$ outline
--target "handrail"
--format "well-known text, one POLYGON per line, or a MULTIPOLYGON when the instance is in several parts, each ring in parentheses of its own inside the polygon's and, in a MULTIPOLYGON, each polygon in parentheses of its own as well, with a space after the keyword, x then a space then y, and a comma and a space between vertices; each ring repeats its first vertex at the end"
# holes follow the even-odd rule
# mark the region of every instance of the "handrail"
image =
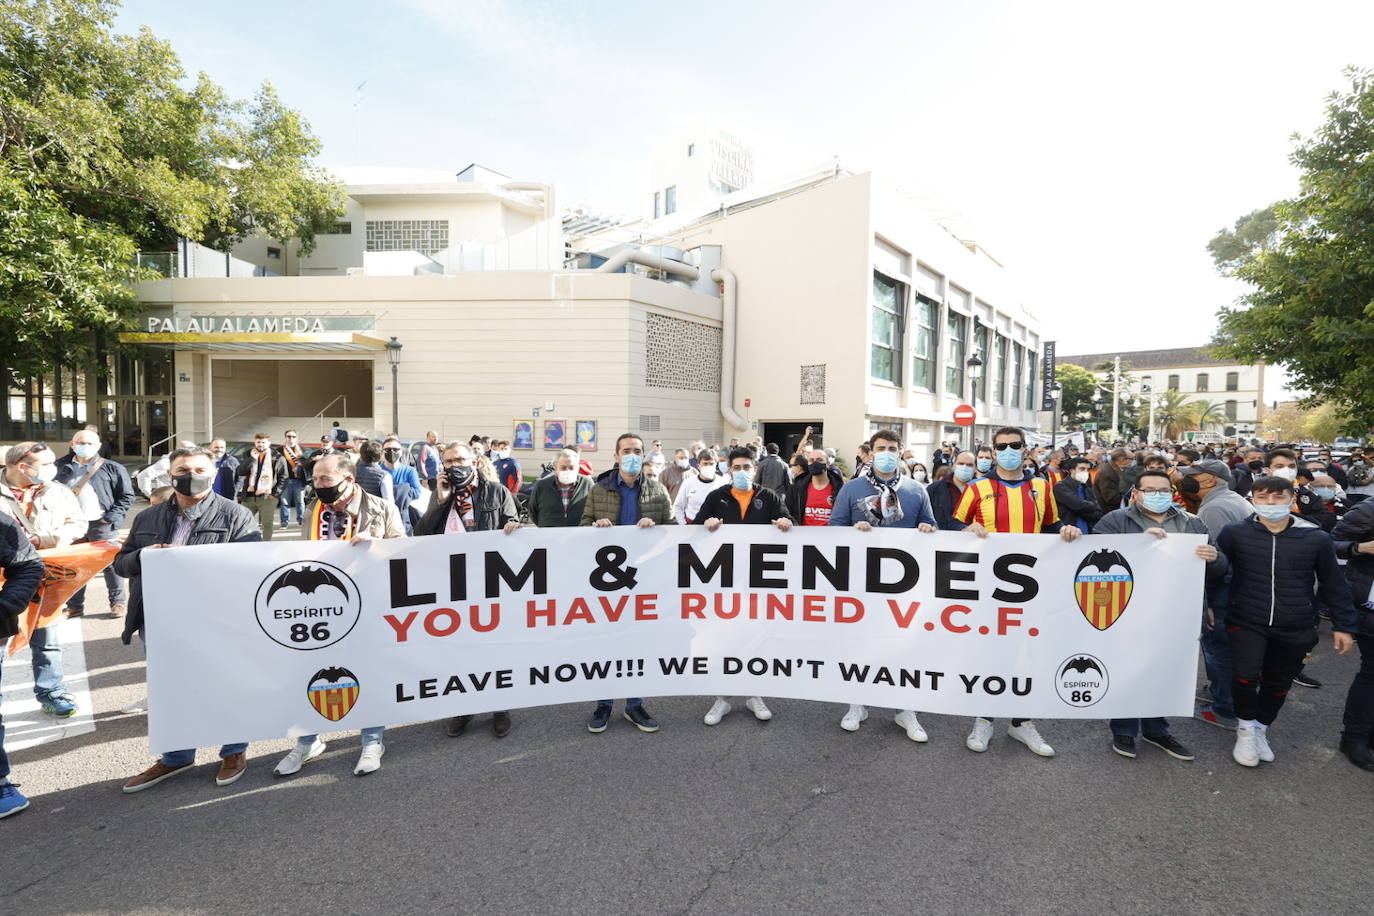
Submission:
POLYGON ((150 464, 154 462, 153 455, 154 450, 159 446, 167 442, 177 439, 179 436, 179 432, 176 432, 150 445, 148 451, 148 459, 150 464))
POLYGON ((347 414, 347 400, 345 395, 339 395, 326 404, 319 412, 311 417, 311 420, 319 419, 321 423, 321 430, 320 441, 323 443, 327 442, 324 415, 335 403, 341 400, 343 401, 343 413, 346 418, 347 414))
POLYGON ((262 397, 228 416, 216 421, 212 419, 212 428, 211 432, 213 436, 213 425, 225 423, 267 400, 275 396, 270 394, 262 397))

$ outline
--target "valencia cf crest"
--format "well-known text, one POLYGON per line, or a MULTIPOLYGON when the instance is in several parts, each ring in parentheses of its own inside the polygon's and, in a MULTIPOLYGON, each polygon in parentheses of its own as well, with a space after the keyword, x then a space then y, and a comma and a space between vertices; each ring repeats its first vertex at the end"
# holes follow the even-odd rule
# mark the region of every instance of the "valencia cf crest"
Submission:
POLYGON ((1133 576, 1129 563, 1119 551, 1103 549, 1089 554, 1079 565, 1075 579, 1075 595, 1077 603, 1088 622, 1099 630, 1105 631, 1119 619, 1126 609, 1133 590, 1133 576))
POLYGON ((318 671, 312 678, 307 687, 307 697, 312 707, 321 715, 333 723, 344 718, 356 703, 360 693, 360 684, 357 677, 348 669, 340 667, 330 667, 318 671))

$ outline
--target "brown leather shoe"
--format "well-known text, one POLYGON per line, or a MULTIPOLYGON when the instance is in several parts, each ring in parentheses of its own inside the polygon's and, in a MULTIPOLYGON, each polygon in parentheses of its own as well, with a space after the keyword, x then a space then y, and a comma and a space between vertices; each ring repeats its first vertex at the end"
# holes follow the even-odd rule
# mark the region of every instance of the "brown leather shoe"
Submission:
POLYGON ((240 752, 223 758, 216 779, 216 785, 221 786, 228 786, 237 780, 243 775, 247 768, 246 753, 240 752))
POLYGON ((193 766, 193 762, 177 767, 168 767, 159 760, 154 765, 125 783, 122 789, 123 793, 134 793, 150 788, 164 780, 193 766))
POLYGON ((125 604, 115 604, 110 607, 109 616, 114 619, 122 618, 126 615, 127 607, 125 604))
POLYGON ((472 715, 463 715, 449 718, 446 722, 445 728, 445 732, 448 737, 458 737, 464 734, 473 717, 472 715))

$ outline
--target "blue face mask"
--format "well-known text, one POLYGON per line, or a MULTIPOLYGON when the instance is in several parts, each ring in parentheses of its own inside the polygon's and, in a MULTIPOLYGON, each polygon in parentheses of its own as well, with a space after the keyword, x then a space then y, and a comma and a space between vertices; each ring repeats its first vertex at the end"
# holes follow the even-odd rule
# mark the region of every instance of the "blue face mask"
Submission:
POLYGON ((1277 505, 1270 505, 1256 504, 1254 507, 1258 515, 1262 518, 1271 521, 1280 521, 1288 517, 1291 513, 1291 508, 1289 504, 1277 505))
POLYGON ((733 488, 738 491, 743 492, 751 490, 752 486, 752 477, 748 472, 742 471, 736 471, 732 473, 731 481, 733 488))
POLYGON ((1160 493, 1151 492, 1142 494, 1142 504, 1146 511, 1156 514, 1162 514, 1166 512, 1172 504, 1172 495, 1169 493, 1160 493))
POLYGON ((996 452, 996 460, 998 464, 1002 469, 1011 470, 1016 470, 1021 468, 1023 463, 1023 451, 1008 448, 996 452))
POLYGON ((717 462, 717 472, 723 474, 728 472, 728 463, 723 460, 717 462))
POLYGON ((99 445, 86 444, 84 443, 73 446, 73 450, 77 457, 85 461, 93 457, 99 452, 99 445))
POLYGON ((974 471, 973 467, 966 465, 956 465, 954 469, 955 478, 960 482, 966 483, 972 479, 974 475, 974 471))
POLYGON ((621 457, 619 462, 621 471, 627 475, 632 476, 639 475, 643 467, 644 461, 642 456, 632 454, 628 454, 621 457))
POLYGON ((888 451, 877 452, 873 460, 874 467, 879 473, 889 474, 895 471, 900 463, 900 459, 895 453, 888 451))
POLYGON ((981 473, 985 474, 991 470, 993 462, 991 458, 981 457, 977 457, 976 462, 977 470, 981 473))
POLYGON ((1336 491, 1334 488, 1320 487, 1313 487, 1313 493, 1323 500, 1330 500, 1334 499, 1336 495, 1336 491))

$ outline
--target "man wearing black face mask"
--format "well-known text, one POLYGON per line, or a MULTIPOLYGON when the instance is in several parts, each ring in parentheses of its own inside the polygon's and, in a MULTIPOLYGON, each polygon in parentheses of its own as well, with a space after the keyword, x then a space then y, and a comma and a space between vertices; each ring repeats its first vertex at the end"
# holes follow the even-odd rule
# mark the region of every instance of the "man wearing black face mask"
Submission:
MULTIPOLYGON (((210 451, 200 447, 180 448, 171 453, 170 473, 175 497, 143 511, 135 518, 128 536, 113 563, 116 573, 129 578, 130 600, 122 640, 127 645, 144 627, 142 587, 142 551, 191 545, 262 541, 261 529, 252 511, 211 491, 216 476, 215 459, 210 451)), ((194 765, 195 748, 166 753, 150 768, 126 782, 122 791, 129 793, 145 790, 194 765)), ((230 785, 246 771, 246 742, 224 745, 221 749, 222 763, 216 778, 217 785, 230 785)), ((195 606, 187 606, 186 612, 195 612, 195 606)))
POLYGON ((1251 447, 1242 450, 1242 462, 1232 469, 1232 483, 1231 488, 1234 492, 1243 497, 1248 497, 1255 477, 1262 474, 1264 467, 1264 452, 1260 449, 1251 447))
POLYGON ((844 484, 843 476, 838 470, 827 463, 825 451, 813 447, 807 455, 807 473, 797 478, 789 487, 786 494, 785 503, 789 515, 803 526, 827 526, 835 500, 844 484))

